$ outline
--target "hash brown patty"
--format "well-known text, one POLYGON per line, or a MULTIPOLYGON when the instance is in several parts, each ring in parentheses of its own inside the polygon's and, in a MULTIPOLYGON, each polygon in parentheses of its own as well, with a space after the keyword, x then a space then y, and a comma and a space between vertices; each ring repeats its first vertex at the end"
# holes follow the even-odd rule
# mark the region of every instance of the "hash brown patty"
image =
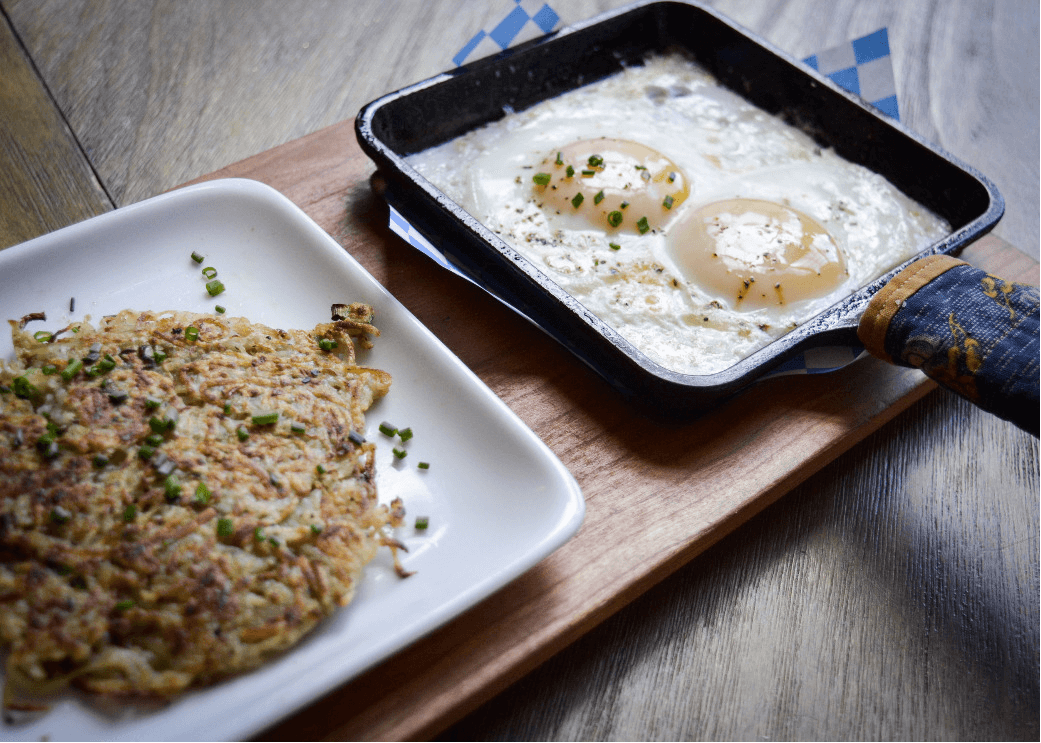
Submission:
POLYGON ((70 683, 93 693, 165 697, 255 667, 296 642, 326 616, 351 600, 365 565, 382 545, 397 546, 387 533, 405 515, 399 501, 380 506, 374 482, 374 445, 363 440, 365 410, 388 391, 392 379, 386 372, 357 366, 354 344, 378 334, 367 305, 335 305, 334 321, 307 331, 273 329, 241 319, 181 312, 122 312, 97 324, 76 323, 55 334, 31 333, 12 321, 16 360, 0 367, 0 643, 10 649, 5 673, 9 691, 44 691, 70 683))

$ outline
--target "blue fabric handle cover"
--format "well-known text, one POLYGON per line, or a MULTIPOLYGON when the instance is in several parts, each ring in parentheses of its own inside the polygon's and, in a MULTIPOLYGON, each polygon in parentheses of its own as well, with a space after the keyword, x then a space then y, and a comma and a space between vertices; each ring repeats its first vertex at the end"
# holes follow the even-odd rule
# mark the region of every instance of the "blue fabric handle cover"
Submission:
POLYGON ((872 299, 859 324, 858 335, 870 353, 891 363, 920 369, 929 377, 980 407, 1038 436, 1039 418, 1039 289, 1032 286, 1009 282, 947 255, 935 255, 917 261, 898 274, 872 299))

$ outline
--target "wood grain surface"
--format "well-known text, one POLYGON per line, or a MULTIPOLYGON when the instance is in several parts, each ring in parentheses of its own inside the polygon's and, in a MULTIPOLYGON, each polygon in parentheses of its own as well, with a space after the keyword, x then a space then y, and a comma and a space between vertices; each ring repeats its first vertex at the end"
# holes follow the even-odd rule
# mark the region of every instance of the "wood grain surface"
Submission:
MULTIPOLYGON (((687 503, 711 501, 689 470, 710 461, 740 470, 711 432, 700 428, 686 450, 666 430, 638 421, 618 434, 619 404, 565 355, 457 280, 438 275, 401 245, 379 238, 366 254, 367 266, 516 409, 578 476, 605 478, 588 496, 591 513, 605 507, 617 491, 635 490, 633 519, 679 514, 661 534, 672 576, 652 588, 634 578, 618 598, 578 618, 564 640, 548 644, 538 629, 561 614, 526 617, 544 663, 508 687, 509 674, 474 696, 474 681, 456 676, 432 684, 441 708, 414 732, 431 736, 474 700, 500 693, 440 735, 445 739, 1035 739, 1039 738, 1038 441, 942 391, 930 394, 817 472, 778 478, 836 420, 823 413, 805 440, 778 449, 762 476, 768 490, 791 492, 693 560, 679 543, 700 531, 686 520, 687 503), (505 364, 497 358, 515 341, 535 350, 530 362, 505 364), (561 408, 577 410, 574 424, 559 418, 561 408), (459 301, 432 310, 434 295, 459 301)), ((371 98, 442 70, 475 30, 499 20, 512 0, 477 2, 39 2, 0 0, 0 206, 5 246, 108 208, 137 201, 285 142, 295 152, 270 176, 302 202, 323 204, 313 215, 346 244, 383 229, 381 206, 368 190, 366 173, 342 184, 339 199, 317 200, 305 192, 314 164, 296 138, 348 119, 371 98), (41 150, 31 135, 67 142, 63 152, 41 150)), ((1029 256, 1038 254, 1038 7, 1032 2, 799 0, 727 1, 712 4, 797 57, 888 25, 903 121, 993 178, 1007 199, 1007 211, 996 232, 1029 256)), ((266 734, 272 738, 345 737, 360 728, 348 727, 382 691, 353 685, 357 700, 336 693, 266 734)), ((592 545, 605 564, 641 570, 640 549, 585 530, 572 545, 592 545)), ((449 628, 431 654, 393 668, 393 689, 410 689, 412 675, 448 649, 471 646, 449 628)), ((563 551, 508 590, 544 590, 563 551)), ((846 381, 884 399, 895 394, 869 368, 846 381)), ((556 7, 568 22, 620 4, 575 1, 556 7)), ((364 730, 391 730, 408 711, 409 697, 397 691, 388 718, 364 730)), ((516 675, 525 670, 523 642, 505 654, 516 675)), ((850 444, 809 456, 832 458, 850 444)))
POLYGON ((0 26, 0 169, 0 193, 4 197, 0 209, 0 247, 6 247, 107 211, 112 205, 59 111, 55 106, 9 26, 4 22, 0 26))

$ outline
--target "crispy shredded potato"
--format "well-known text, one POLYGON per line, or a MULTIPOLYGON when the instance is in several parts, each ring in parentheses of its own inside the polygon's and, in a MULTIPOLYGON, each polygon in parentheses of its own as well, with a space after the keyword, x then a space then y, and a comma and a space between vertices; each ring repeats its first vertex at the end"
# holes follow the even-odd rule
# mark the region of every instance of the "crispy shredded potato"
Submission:
POLYGON ((399 548, 388 532, 404 518, 402 504, 379 505, 374 480, 374 445, 363 440, 365 410, 388 391, 392 379, 386 372, 357 366, 355 350, 378 333, 367 305, 335 305, 333 321, 306 332, 271 329, 244 319, 176 312, 122 312, 94 326, 81 322, 48 337, 11 322, 17 358, 0 367, 0 642, 9 648, 6 675, 8 696, 45 692, 69 683, 96 694, 164 697, 255 667, 296 642, 326 616, 352 599, 363 569, 382 545, 399 548))

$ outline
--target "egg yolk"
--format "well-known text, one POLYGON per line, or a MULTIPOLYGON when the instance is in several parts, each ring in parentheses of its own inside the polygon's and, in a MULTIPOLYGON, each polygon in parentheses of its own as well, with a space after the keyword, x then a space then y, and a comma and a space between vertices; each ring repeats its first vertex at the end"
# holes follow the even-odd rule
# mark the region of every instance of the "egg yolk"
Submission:
POLYGON ((693 210, 670 230, 669 249, 684 275, 693 283, 740 310, 752 310, 778 306, 826 295, 838 287, 848 275, 841 250, 823 226, 809 216, 789 207, 763 200, 735 198, 710 203, 693 210))
POLYGON ((546 212, 580 216, 591 226, 606 230, 642 233, 662 227, 689 194, 689 185, 685 174, 667 157, 654 149, 632 141, 605 138, 575 142, 551 153, 537 166, 533 186, 538 203, 546 212))

